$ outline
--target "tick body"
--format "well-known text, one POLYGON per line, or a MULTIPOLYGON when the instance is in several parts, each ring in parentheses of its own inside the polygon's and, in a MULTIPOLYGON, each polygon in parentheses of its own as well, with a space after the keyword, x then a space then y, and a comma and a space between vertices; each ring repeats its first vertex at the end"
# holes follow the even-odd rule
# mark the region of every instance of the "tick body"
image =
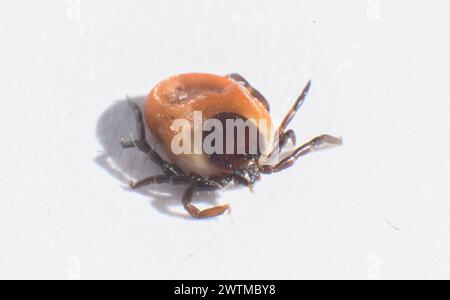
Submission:
MULTIPOLYGON (((280 161, 271 163, 290 141, 295 145, 296 141, 294 130, 287 130, 288 125, 304 101, 311 84, 309 82, 288 113, 279 127, 274 132, 268 102, 261 93, 251 86, 248 81, 238 74, 222 76, 208 74, 192 73, 174 76, 163 81, 153 88, 147 98, 144 109, 144 116, 136 104, 130 102, 135 116, 138 136, 131 140, 122 140, 122 147, 127 148, 136 147, 147 154, 160 168, 163 174, 131 183, 131 187, 135 189, 151 184, 179 184, 186 185, 187 189, 182 198, 182 203, 191 216, 198 218, 214 217, 222 214, 230 208, 227 204, 203 210, 197 209, 192 203, 194 193, 203 190, 220 190, 233 181, 237 184, 253 188, 254 184, 261 179, 261 174, 277 173, 293 165, 298 158, 324 145, 338 145, 342 143, 342 139, 327 135, 321 135, 297 148, 280 161), (201 116, 202 123, 214 120, 221 127, 223 139, 217 139, 212 143, 215 147, 221 142, 218 148, 224 151, 209 152, 195 151, 196 146, 190 145, 191 152, 174 153, 174 140, 180 133, 174 128, 175 120, 181 120, 192 126, 187 136, 191 137, 197 135, 195 121, 196 114, 201 116), (165 161, 161 157, 146 140, 145 131, 145 122, 154 137, 162 144, 170 161, 165 161), (235 130, 227 128, 231 121, 245 123, 247 127, 244 136, 239 138, 235 130), (241 145, 244 151, 225 151, 229 149, 236 150, 237 145, 241 145), (252 142, 258 144, 250 151, 252 142), (255 135, 248 134, 253 130, 255 135)), ((207 135, 202 131, 201 142, 206 142, 207 135)))

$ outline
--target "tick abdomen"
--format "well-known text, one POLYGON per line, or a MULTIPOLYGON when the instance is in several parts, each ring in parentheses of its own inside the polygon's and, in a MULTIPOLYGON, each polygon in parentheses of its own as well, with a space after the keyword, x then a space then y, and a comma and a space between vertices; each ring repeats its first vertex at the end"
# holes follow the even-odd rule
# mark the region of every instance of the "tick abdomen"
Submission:
MULTIPOLYGON (((258 138, 252 142, 246 134, 242 143, 247 144, 251 142, 258 144, 261 138, 263 143, 268 145, 271 141, 270 131, 272 127, 271 117, 264 103, 252 95, 251 90, 232 78, 208 74, 192 73, 172 77, 161 82, 149 94, 145 108, 145 118, 148 126, 153 135, 162 143, 170 159, 177 164, 186 173, 197 173, 204 176, 227 172, 237 167, 245 166, 247 162, 260 156, 260 152, 255 154, 249 151, 244 154, 232 153, 214 154, 210 155, 190 153, 175 154, 172 148, 172 141, 178 133, 173 127, 174 120, 185 120, 191 124, 192 136, 194 136, 195 125, 194 120, 195 113, 201 113, 203 123, 210 119, 217 119, 227 115, 232 119, 240 119, 250 122, 256 129, 258 138), (260 120, 265 120, 267 128, 260 128, 260 120)), ((225 119, 219 119, 226 129, 225 119)), ((240 143, 236 139, 235 144, 240 143)), ((201 136, 205 137, 202 131, 201 136)), ((226 146, 227 141, 223 140, 226 146)))

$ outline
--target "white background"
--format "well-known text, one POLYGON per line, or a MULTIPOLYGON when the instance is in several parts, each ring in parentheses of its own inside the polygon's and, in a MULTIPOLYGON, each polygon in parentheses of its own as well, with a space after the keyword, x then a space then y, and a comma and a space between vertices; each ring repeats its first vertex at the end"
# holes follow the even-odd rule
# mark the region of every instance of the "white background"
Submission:
POLYGON ((449 38, 448 1, 208 1, 204 0, 180 1, 109 0, 77 1, 3 1, 0 5, 0 189, 0 278, 30 278, 267 279, 340 278, 375 279, 412 278, 450 278, 450 211, 449 38), (133 192, 126 189, 127 180, 157 173, 156 168, 135 150, 122 151, 117 142, 133 128, 130 112, 123 101, 127 93, 140 103, 149 90, 162 79, 174 74, 194 71, 221 74, 240 72, 269 99, 275 121, 282 118, 309 78, 314 82, 308 100, 292 124, 301 142, 323 133, 342 135, 346 141, 343 147, 312 154, 284 173, 264 177, 253 194, 245 189, 231 189, 215 195, 201 195, 198 204, 203 207, 217 203, 231 203, 233 214, 199 222, 188 217, 179 203, 183 188, 160 186, 133 192))

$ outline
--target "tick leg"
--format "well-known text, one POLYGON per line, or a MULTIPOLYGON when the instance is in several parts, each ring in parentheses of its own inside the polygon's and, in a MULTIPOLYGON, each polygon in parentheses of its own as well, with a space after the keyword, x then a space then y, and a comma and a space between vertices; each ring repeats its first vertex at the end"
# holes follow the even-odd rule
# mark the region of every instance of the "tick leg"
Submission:
POLYGON ((296 113, 302 105, 308 94, 311 86, 311 82, 310 79, 300 95, 297 99, 296 101, 285 117, 279 128, 279 133, 284 133, 287 127, 294 117, 296 113))
POLYGON ((215 189, 219 189, 225 187, 231 180, 231 175, 221 176, 214 176, 209 178, 205 178, 197 174, 194 173, 189 176, 183 175, 163 175, 151 176, 143 179, 136 182, 131 181, 129 186, 133 189, 138 189, 148 185, 157 184, 164 184, 166 183, 176 185, 180 185, 197 184, 204 188, 215 189))
POLYGON ((304 102, 309 92, 311 85, 310 79, 307 84, 298 98, 283 120, 281 124, 276 133, 278 137, 275 141, 274 150, 270 156, 272 157, 278 153, 285 146, 286 142, 286 138, 293 134, 287 132, 290 132, 285 130, 294 117, 296 113, 300 108, 304 102))
POLYGON ((240 74, 234 73, 226 76, 226 77, 230 78, 244 86, 249 91, 251 95, 257 99, 264 105, 268 112, 270 112, 270 106, 266 98, 256 89, 242 76, 240 74))
POLYGON ((182 176, 160 175, 156 175, 158 176, 152 176, 141 180, 136 182, 131 181, 129 186, 133 189, 137 189, 153 184, 160 184, 169 183, 177 185, 180 184, 188 184, 192 182, 191 176, 186 176, 182 175, 182 176))
POLYGON ((138 141, 147 139, 146 138, 145 133, 145 125, 143 120, 143 116, 141 111, 137 104, 127 97, 128 102, 132 110, 132 112, 136 122, 136 133, 138 134, 137 139, 138 141))
POLYGON ((277 148, 277 144, 272 151, 269 156, 271 158, 273 158, 277 155, 281 153, 287 144, 289 140, 291 141, 292 145, 296 146, 296 136, 294 131, 292 130, 288 130, 283 134, 281 135, 280 140, 277 148))
POLYGON ((292 145, 296 146, 296 136, 294 131, 292 130, 287 130, 282 136, 280 140, 280 150, 281 150, 285 147, 289 140, 291 141, 292 145))
POLYGON ((297 159, 311 152, 327 146, 342 145, 342 139, 328 135, 322 135, 315 138, 310 141, 296 149, 291 155, 284 159, 275 166, 270 166, 268 165, 260 167, 261 172, 267 174, 279 172, 286 169, 290 167, 294 164, 297 159))
POLYGON ((136 139, 128 140, 122 139, 121 144, 124 149, 132 148, 136 147, 142 152, 146 153, 154 163, 156 163, 166 175, 183 175, 183 173, 177 166, 166 161, 162 159, 160 155, 156 152, 146 140, 145 131, 145 126, 142 114, 137 104, 129 100, 128 100, 134 116, 136 121, 136 131, 138 135, 136 139))
POLYGON ((217 206, 209 209, 201 210, 191 204, 195 192, 199 190, 210 190, 210 189, 199 186, 193 183, 186 191, 183 196, 182 202, 184 207, 189 213, 192 217, 200 219, 205 218, 215 217, 223 214, 228 210, 230 210, 230 206, 228 205, 217 206))

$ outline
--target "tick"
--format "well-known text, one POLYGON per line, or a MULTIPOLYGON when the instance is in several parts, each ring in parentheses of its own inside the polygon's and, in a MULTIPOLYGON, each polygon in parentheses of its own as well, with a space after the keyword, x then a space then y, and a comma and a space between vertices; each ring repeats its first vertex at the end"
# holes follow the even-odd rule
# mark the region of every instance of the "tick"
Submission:
POLYGON ((321 135, 300 146, 279 160, 278 155, 282 153, 289 141, 294 145, 296 144, 295 132, 287 127, 303 103, 310 89, 311 82, 308 83, 287 114, 276 131, 272 131, 272 121, 269 103, 261 93, 250 85, 248 81, 237 73, 223 76, 198 73, 176 75, 163 81, 153 88, 146 100, 143 115, 136 103, 130 102, 135 119, 137 136, 127 140, 121 139, 122 147, 126 149, 135 147, 146 154, 162 171, 162 175, 152 176, 139 181, 130 183, 131 188, 139 189, 151 184, 164 184, 186 185, 187 188, 182 198, 183 206, 193 218, 203 218, 219 216, 231 208, 228 204, 201 210, 192 204, 194 194, 199 191, 213 191, 223 189, 232 182, 252 189, 255 183, 261 179, 261 174, 270 174, 282 171, 292 166, 301 157, 323 146, 342 145, 342 139, 328 135, 321 135), (210 152, 205 151, 197 152, 191 142, 183 141, 183 148, 193 151, 180 153, 174 150, 175 140, 181 133, 174 125, 177 120, 182 120, 185 124, 192 125, 185 136, 201 142, 212 141, 211 146, 222 151, 210 152), (201 128, 200 136, 195 121, 196 114, 201 116, 201 122, 215 121, 214 125, 222 125, 222 138, 211 139, 207 134, 212 132, 201 128), (162 144, 170 161, 164 160, 146 140, 145 123, 153 136, 162 144), (228 129, 228 121, 243 121, 239 124, 246 124, 244 137, 239 139, 235 129, 228 129), (256 120, 265 120, 265 127, 260 124, 256 120), (256 136, 251 136, 250 129, 254 129, 256 136), (258 145, 250 151, 251 145, 256 143, 258 145), (245 151, 236 151, 239 146, 245 151))

